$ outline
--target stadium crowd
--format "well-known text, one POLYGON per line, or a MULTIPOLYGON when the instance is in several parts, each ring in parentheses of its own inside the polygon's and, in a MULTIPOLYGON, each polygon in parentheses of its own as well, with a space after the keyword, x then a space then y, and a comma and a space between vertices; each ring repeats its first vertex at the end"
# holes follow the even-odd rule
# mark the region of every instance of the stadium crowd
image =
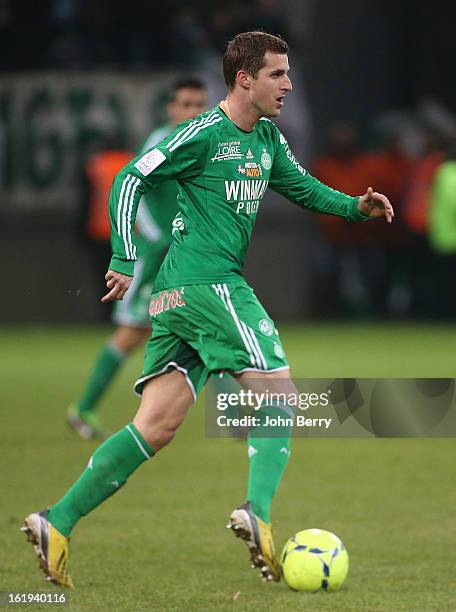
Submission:
POLYGON ((319 269, 319 309, 323 306, 325 315, 333 316, 339 312, 355 315, 432 317, 437 318, 453 317, 456 293, 451 279, 456 259, 456 172, 455 155, 456 119, 440 105, 435 103, 422 104, 415 116, 394 114, 379 119, 374 127, 377 139, 369 147, 363 146, 355 125, 348 123, 339 123, 329 126, 324 150, 314 158, 313 173, 323 182, 348 193, 358 193, 366 183, 389 195, 396 208, 395 229, 349 225, 330 217, 321 217, 320 226, 322 237, 314 263, 319 269))

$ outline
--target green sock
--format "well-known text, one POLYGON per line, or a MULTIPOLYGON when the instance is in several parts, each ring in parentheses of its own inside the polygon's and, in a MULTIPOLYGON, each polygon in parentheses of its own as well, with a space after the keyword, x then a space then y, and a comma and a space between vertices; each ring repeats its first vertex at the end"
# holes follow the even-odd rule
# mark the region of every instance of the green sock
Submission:
POLYGON ((95 362, 81 398, 77 403, 78 408, 80 412, 90 412, 94 409, 98 401, 112 380, 119 367, 127 356, 109 342, 103 348, 100 352, 95 362))
POLYGON ((80 518, 88 513, 117 491, 126 481, 131 474, 145 461, 153 455, 153 451, 132 423, 112 436, 97 448, 81 476, 62 498, 48 510, 48 519, 52 525, 65 536, 69 536, 73 528, 80 518))
POLYGON ((275 417, 290 418, 290 414, 282 408, 275 406, 263 406, 254 416, 261 419, 261 425, 251 429, 248 438, 248 451, 250 462, 247 499, 252 505, 254 513, 266 523, 270 523, 270 508, 273 497, 278 487, 288 462, 290 451, 290 443, 291 425, 285 425, 273 427, 265 425, 266 416, 275 417))

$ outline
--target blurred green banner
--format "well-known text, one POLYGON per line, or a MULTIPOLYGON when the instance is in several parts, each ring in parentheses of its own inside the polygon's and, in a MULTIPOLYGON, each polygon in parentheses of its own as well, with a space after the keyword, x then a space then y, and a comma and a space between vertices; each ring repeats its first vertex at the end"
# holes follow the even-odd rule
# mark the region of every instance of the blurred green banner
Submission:
POLYGON ((153 126, 163 120, 165 91, 175 74, 169 73, 157 73, 132 76, 126 73, 93 72, 85 74, 37 73, 4 76, 0 78, 0 200, 2 209, 70 209, 75 206, 79 193, 84 160, 108 139, 123 143, 125 148, 135 150, 142 142, 153 126))

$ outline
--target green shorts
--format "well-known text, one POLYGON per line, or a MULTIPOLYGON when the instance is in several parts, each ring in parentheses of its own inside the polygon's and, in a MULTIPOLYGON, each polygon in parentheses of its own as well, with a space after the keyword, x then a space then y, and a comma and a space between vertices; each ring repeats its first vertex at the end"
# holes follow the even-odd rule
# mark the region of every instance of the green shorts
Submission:
POLYGON ((167 246, 158 243, 149 245, 138 258, 135 264, 134 275, 133 280, 124 297, 123 300, 116 302, 113 311, 112 320, 114 324, 135 327, 150 328, 150 320, 148 309, 154 281, 167 250, 167 246))
POLYGON ((184 373, 195 399, 211 373, 227 371, 233 373, 240 373, 248 371, 261 372, 271 372, 288 369, 288 363, 275 325, 262 306, 253 291, 242 278, 234 282, 205 285, 188 285, 153 293, 149 309, 152 323, 152 334, 146 346, 144 368, 141 378, 135 384, 135 391, 140 395, 145 382, 151 378, 174 368, 184 373))

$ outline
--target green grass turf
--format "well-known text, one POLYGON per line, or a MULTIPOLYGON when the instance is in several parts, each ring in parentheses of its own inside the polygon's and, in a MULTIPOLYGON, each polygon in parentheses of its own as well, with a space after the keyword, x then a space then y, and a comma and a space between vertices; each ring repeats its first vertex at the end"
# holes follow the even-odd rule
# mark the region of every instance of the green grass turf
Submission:
MULTIPOLYGON (((214 610, 271 611, 293 610, 330 611, 432 611, 455 610, 454 545, 456 535, 453 439, 295 439, 291 461, 273 508, 278 548, 295 532, 312 526, 332 530, 345 541, 351 557, 350 574, 341 592, 304 595, 288 590, 284 583, 265 586, 249 567, 246 549, 224 527, 230 510, 244 498, 247 460, 243 441, 204 438, 202 401, 193 410, 171 446, 141 468, 118 494, 80 522, 73 534, 71 573, 77 588, 70 595, 72 611, 214 610)), ((14 328, 0 328, 2 355, 0 398, 1 404, 0 591, 42 591, 47 589, 30 546, 18 529, 25 515, 55 501, 80 473, 96 445, 78 440, 65 428, 64 415, 67 405, 76 398, 98 348, 108 332, 108 328, 14 328)), ((368 377, 454 377, 456 329, 442 326, 317 325, 280 327, 295 377, 363 376, 368 377)), ((130 388, 141 367, 140 353, 127 364, 100 407, 106 422, 113 430, 128 422, 138 403, 130 388)))

